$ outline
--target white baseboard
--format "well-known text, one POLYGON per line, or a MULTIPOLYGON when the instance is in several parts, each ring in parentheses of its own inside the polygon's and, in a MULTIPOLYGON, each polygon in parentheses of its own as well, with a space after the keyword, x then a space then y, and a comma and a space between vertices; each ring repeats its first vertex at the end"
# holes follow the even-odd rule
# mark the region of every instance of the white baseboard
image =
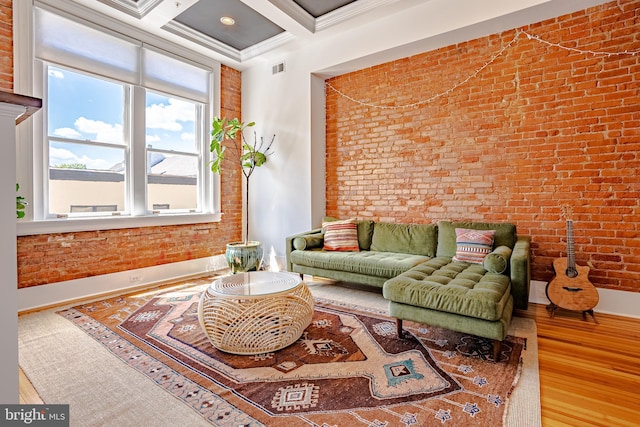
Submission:
POLYGON ((154 284, 223 270, 228 268, 223 254, 214 256, 144 268, 48 284, 18 289, 18 312, 47 307, 81 299, 87 299, 107 294, 134 289, 154 284))
MULTIPOLYGON (((640 318, 640 293, 631 292, 608 289, 598 288, 599 299, 599 303, 594 309, 595 312, 636 318, 640 318)), ((531 281, 529 302, 533 303, 544 304, 550 304, 545 292, 547 282, 539 281, 531 281)))

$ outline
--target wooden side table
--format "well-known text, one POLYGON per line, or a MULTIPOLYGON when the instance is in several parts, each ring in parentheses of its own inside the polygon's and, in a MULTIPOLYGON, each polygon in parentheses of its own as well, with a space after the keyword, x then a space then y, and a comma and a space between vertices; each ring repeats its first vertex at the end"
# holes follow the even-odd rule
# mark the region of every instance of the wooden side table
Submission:
POLYGON ((314 309, 313 298, 308 288, 296 274, 282 272, 256 271, 236 274, 220 278, 214 281, 201 296, 198 308, 198 313, 200 324, 214 347, 227 353, 246 355, 272 352, 288 346, 298 339, 311 321, 314 309))

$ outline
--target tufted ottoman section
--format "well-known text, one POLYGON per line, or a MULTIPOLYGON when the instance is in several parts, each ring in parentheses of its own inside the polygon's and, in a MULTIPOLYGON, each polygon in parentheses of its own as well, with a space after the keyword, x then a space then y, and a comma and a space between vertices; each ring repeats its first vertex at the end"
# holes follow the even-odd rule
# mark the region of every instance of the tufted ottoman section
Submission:
POLYGON ((383 287, 383 296, 390 301, 411 306, 425 308, 441 312, 451 313, 489 321, 496 321, 502 319, 506 308, 511 303, 510 278, 502 274, 488 273, 481 265, 462 262, 453 262, 447 257, 436 257, 424 262, 396 277, 386 281, 383 287))

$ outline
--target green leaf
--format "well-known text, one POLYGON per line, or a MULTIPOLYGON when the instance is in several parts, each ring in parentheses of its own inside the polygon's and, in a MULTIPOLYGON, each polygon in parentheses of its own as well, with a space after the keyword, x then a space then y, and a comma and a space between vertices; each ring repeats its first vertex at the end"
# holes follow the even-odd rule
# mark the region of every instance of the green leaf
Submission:
MULTIPOLYGON (((16 196, 16 212, 17 218, 24 218, 25 214, 24 209, 26 209, 26 204, 27 204, 24 197, 20 195, 16 196)), ((16 183, 16 191, 20 190, 19 189, 19 185, 20 184, 16 183)))
POLYGON ((223 149, 216 153, 216 158, 210 162, 211 171, 215 173, 220 173, 221 171, 222 162, 223 162, 225 157, 224 154, 224 147, 222 147, 223 149))
POLYGON ((255 164, 256 167, 259 167, 263 165, 267 160, 267 156, 264 154, 260 152, 256 152, 253 158, 253 160, 255 164))
POLYGON ((245 128, 254 126, 255 122, 244 123, 237 118, 228 119, 215 117, 212 124, 210 152, 214 154, 216 158, 210 162, 211 170, 215 173, 220 173, 223 161, 225 160, 225 150, 224 141, 240 139, 234 143, 238 144, 233 151, 234 160, 239 162, 240 167, 244 169, 249 169, 249 175, 255 167, 263 165, 267 159, 267 153, 262 153, 252 146, 244 142, 242 134, 245 128), (235 151, 239 148, 239 152, 235 151))

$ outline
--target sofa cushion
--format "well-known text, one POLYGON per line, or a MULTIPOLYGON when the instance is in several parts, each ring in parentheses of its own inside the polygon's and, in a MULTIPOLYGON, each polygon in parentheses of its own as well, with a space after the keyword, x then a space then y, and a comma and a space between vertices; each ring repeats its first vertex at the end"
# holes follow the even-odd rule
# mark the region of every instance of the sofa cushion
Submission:
POLYGON ((454 261, 460 261, 479 264, 482 264, 484 259, 493 249, 493 245, 495 230, 479 230, 463 228, 456 228, 456 254, 453 258, 454 261))
POLYGON ((326 222, 322 225, 324 236, 324 249, 330 251, 359 251, 356 220, 350 220, 326 222))
POLYGON ((323 247, 324 241, 324 237, 321 233, 316 235, 298 236, 293 241, 293 247, 298 250, 313 249, 311 248, 323 247))
MULTIPOLYGON (((356 220, 357 228, 358 242, 360 250, 370 250, 371 242, 373 233, 374 225, 374 220, 356 220)), ((339 221, 341 220, 331 217, 325 217, 323 222, 339 221)))
POLYGON ((383 294, 386 299, 399 303, 493 321, 500 319, 510 298, 510 279, 506 275, 487 272, 482 265, 451 261, 449 257, 437 257, 423 263, 400 275, 385 282, 383 286, 383 294))
POLYGON ((303 251, 297 250, 292 251, 290 255, 291 261, 295 264, 310 267, 328 270, 344 271, 386 278, 394 277, 429 259, 425 256, 385 252, 359 251, 361 252, 329 252, 317 249, 303 251))
POLYGON ((490 253, 484 258, 483 263, 484 268, 491 273, 504 273, 507 269, 509 265, 509 261, 512 253, 512 249, 507 246, 498 246, 490 253))
POLYGON ((420 255, 430 257, 435 256, 437 240, 437 227, 432 224, 400 224, 379 222, 374 224, 371 251, 402 253, 420 255))
POLYGON ((451 258, 455 256, 456 252, 456 237, 455 228, 463 228, 483 230, 495 230, 494 241, 494 247, 501 246, 506 246, 513 248, 517 239, 516 234, 516 229, 515 225, 508 223, 494 223, 472 222, 461 222, 439 221, 437 234, 438 240, 436 255, 438 257, 447 257, 451 258))

